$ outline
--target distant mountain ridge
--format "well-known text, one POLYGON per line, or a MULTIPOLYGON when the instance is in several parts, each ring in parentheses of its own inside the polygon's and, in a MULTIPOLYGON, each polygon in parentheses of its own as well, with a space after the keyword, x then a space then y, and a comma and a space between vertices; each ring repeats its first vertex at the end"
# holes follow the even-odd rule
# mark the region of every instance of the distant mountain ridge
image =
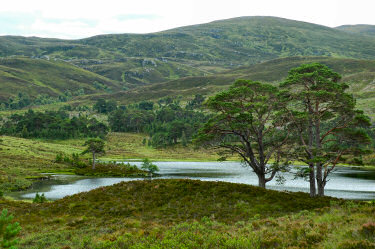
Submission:
POLYGON ((334 28, 308 23, 273 17, 242 17, 183 27, 150 34, 127 34, 103 35, 77 40, 48 39, 33 37, 0 36, 0 100, 6 100, 10 97, 22 92, 34 97, 41 93, 56 97, 67 90, 73 91, 84 90, 85 96, 76 96, 77 104, 81 101, 91 102, 99 97, 112 98, 122 103, 129 103, 147 99, 155 99, 167 96, 190 96, 197 93, 211 94, 227 87, 237 78, 245 78, 267 82, 276 82, 282 79, 290 68, 305 63, 317 61, 326 64, 351 81, 351 91, 359 98, 359 102, 374 113, 371 100, 375 100, 375 64, 375 37, 368 35, 372 27, 364 28, 360 25, 350 28, 346 26, 334 28))
POLYGON ((344 25, 337 27, 336 28, 336 29, 350 33, 364 35, 371 36, 375 37, 375 25, 359 24, 355 25, 344 25))
POLYGON ((359 34, 355 36, 342 30, 309 23, 274 17, 241 17, 216 21, 209 23, 183 27, 150 34, 127 34, 101 35, 79 40, 45 39, 34 37, 27 38, 23 37, 7 36, 0 37, 0 56, 23 55, 38 58, 44 56, 61 59, 114 80, 135 84, 151 84, 191 76, 196 76, 220 72, 224 70, 258 63, 273 59, 292 56, 326 56, 365 59, 375 59, 375 37, 359 34), (151 65, 142 64, 143 60, 152 61, 164 68, 159 71, 151 65), (154 69, 154 74, 150 73, 154 69))

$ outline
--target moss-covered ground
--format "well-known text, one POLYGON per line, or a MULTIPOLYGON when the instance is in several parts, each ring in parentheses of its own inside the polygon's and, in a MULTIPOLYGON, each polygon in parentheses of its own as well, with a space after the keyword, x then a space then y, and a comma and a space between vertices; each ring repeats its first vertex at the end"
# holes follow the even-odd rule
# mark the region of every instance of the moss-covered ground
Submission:
POLYGON ((7 208, 22 226, 19 248, 375 248, 375 205, 370 203, 348 202, 332 198, 310 198, 306 193, 288 193, 261 189, 257 187, 241 184, 187 180, 144 180, 142 181, 123 182, 112 186, 99 188, 91 191, 74 195, 52 202, 38 204, 16 201, 0 200, 0 209, 7 208))

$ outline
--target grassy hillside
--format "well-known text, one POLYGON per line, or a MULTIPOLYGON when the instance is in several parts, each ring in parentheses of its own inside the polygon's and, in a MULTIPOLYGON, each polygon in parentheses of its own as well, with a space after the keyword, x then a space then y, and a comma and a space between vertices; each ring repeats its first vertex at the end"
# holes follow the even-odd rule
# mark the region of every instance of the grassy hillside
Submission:
POLYGON ((9 96, 13 96, 20 92, 26 93, 34 97, 40 94, 46 94, 52 96, 57 96, 63 93, 67 90, 74 92, 83 88, 85 94, 89 94, 108 91, 118 91, 129 84, 118 82, 80 68, 68 63, 61 61, 38 59, 34 59, 22 57, 16 57, 14 58, 0 58, 0 100, 6 100, 9 96))
POLYGON ((123 59, 114 61, 108 60, 103 60, 99 63, 95 63, 95 60, 75 60, 74 64, 85 69, 114 80, 135 85, 141 85, 153 83, 158 83, 178 79, 182 77, 193 76, 199 76, 208 74, 210 73, 202 69, 176 62, 172 60, 153 58, 123 58, 123 59))
POLYGON ((346 31, 303 22, 273 17, 241 17, 203 24, 178 28, 157 33, 143 34, 128 34, 102 35, 79 40, 44 39, 33 37, 29 38, 12 36, 6 36, 0 37, 0 56, 22 55, 39 57, 44 56, 68 60, 78 66, 86 68, 112 79, 126 81, 132 83, 150 83, 181 78, 187 76, 203 75, 207 72, 216 72, 244 65, 249 65, 276 58, 292 56, 323 56, 344 57, 362 59, 375 59, 375 37, 358 35, 354 36, 346 31), (159 65, 155 68, 152 61, 159 65), (144 63, 151 63, 148 67, 144 63))
POLYGON ((31 140, 4 136, 0 136, 0 188, 4 192, 26 189, 32 184, 34 178, 42 177, 41 173, 46 172, 50 172, 69 171, 69 165, 54 163, 54 160, 58 152, 63 152, 69 155, 73 153, 79 153, 83 151, 82 143, 77 145, 71 144, 57 144, 52 142, 36 140, 31 140))
POLYGON ((359 25, 345 25, 337 27, 336 28, 336 29, 350 33, 362 35, 373 36, 375 36, 375 25, 357 24, 359 25))
POLYGON ((71 196, 49 203, 37 204, 0 200, 0 209, 7 208, 22 225, 20 248, 285 248, 289 246, 320 248, 326 243, 339 244, 350 230, 361 229, 361 225, 373 219, 373 207, 364 207, 360 209, 353 202, 349 208, 337 206, 340 202, 333 198, 311 198, 305 193, 290 193, 267 190, 248 185, 219 182, 211 182, 188 180, 149 180, 141 181, 123 182, 112 186, 104 187, 71 196), (351 213, 353 208, 357 208, 356 213, 351 213), (341 217, 344 212, 346 219, 341 217))
POLYGON ((167 82, 140 87, 123 92, 123 91, 112 94, 101 94, 94 96, 82 96, 77 100, 85 102, 92 101, 101 97, 115 99, 121 103, 127 104, 143 100, 155 100, 164 97, 181 95, 188 98, 197 93, 210 95, 226 88, 233 83, 235 79, 241 78, 276 84, 284 79, 287 75, 290 69, 305 63, 319 62, 328 66, 343 76, 342 81, 349 83, 350 87, 349 91, 353 93, 358 100, 358 106, 363 109, 369 114, 375 116, 375 60, 362 60, 338 58, 326 57, 287 57, 273 60, 249 66, 245 66, 215 74, 206 76, 187 77, 167 82))
MULTIPOLYGON (((129 61, 130 64, 138 63, 139 68, 133 69, 137 72, 148 71, 147 77, 141 73, 128 77, 129 74, 116 75, 116 68, 124 66, 123 70, 132 70, 131 66, 121 63, 106 63, 93 66, 88 66, 90 71, 101 70, 100 74, 111 74, 107 76, 114 78, 119 77, 121 82, 114 81, 71 65, 65 62, 23 58, 4 59, 0 60, 0 98, 4 100, 20 92, 26 92, 32 96, 42 93, 57 96, 66 90, 75 91, 82 88, 87 95, 75 97, 70 103, 75 106, 84 104, 90 105, 99 98, 113 99, 122 104, 127 104, 147 100, 155 100, 169 96, 174 97, 180 95, 187 99, 196 93, 210 95, 226 88, 236 79, 241 78, 276 84, 284 79, 291 68, 296 67, 304 63, 321 62, 343 75, 343 81, 350 83, 350 90, 358 100, 358 107, 365 110, 370 116, 375 116, 375 61, 326 57, 288 57, 273 60, 249 66, 243 66, 238 68, 204 76, 190 76, 159 83, 155 82, 178 77, 172 73, 179 67, 170 68, 171 64, 153 60, 146 61, 134 59, 129 61), (99 82, 101 86, 109 87, 106 89, 97 89, 94 82, 99 82), (120 90, 124 87, 128 88, 127 92, 120 90), (151 71, 147 68, 156 68, 151 71), (160 75, 162 71, 166 75, 160 75), (138 85, 148 83, 144 86, 138 85)), ((42 107, 44 109, 55 109, 59 106, 55 105, 42 107)), ((186 70, 192 74, 200 72, 186 70)), ((2 115, 8 115, 6 110, 2 115)))
POLYGON ((220 65, 231 67, 243 64, 251 64, 279 57, 302 55, 326 55, 373 59, 375 55, 373 49, 374 39, 363 37, 356 37, 338 30, 318 25, 273 17, 242 17, 212 22, 205 24, 184 27, 146 35, 133 35, 129 34, 119 35, 103 35, 80 40, 79 43, 130 56, 157 57, 169 57, 194 61, 206 61, 208 65, 220 65))
POLYGON ((32 37, 12 36, 0 36, 0 56, 3 57, 17 55, 17 56, 40 57, 51 55, 53 54, 57 57, 61 57, 73 59, 76 58, 100 58, 104 57, 108 58, 112 58, 115 56, 109 51, 103 51, 100 49, 93 47, 81 45, 75 41, 69 40, 56 39, 46 38, 32 37))

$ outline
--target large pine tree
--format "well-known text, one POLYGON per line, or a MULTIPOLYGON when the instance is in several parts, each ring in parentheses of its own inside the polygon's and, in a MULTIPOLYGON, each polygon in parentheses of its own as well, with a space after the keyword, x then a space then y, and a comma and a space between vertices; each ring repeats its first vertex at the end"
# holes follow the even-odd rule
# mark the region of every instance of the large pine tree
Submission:
POLYGON ((297 148, 295 152, 297 156, 298 160, 305 162, 309 168, 308 172, 310 183, 310 196, 318 195, 323 197, 325 187, 330 173, 340 161, 343 155, 348 154, 352 156, 356 156, 365 152, 370 141, 366 128, 370 126, 370 119, 360 111, 355 109, 355 100, 353 96, 344 91, 348 88, 347 84, 340 82, 341 76, 324 65, 317 63, 302 65, 290 71, 285 81, 281 84, 281 88, 288 90, 286 96, 289 102, 287 108, 290 121, 295 129, 295 134, 297 138, 297 148))
POLYGON ((251 167, 258 177, 259 181, 259 186, 265 188, 267 183, 273 179, 278 171, 285 169, 287 165, 281 161, 288 150, 287 146, 288 138, 290 134, 285 125, 283 117, 278 110, 282 110, 285 104, 279 97, 279 92, 277 87, 267 84, 245 80, 237 80, 229 89, 209 98, 205 106, 213 113, 215 113, 214 117, 209 120, 199 132, 195 140, 199 144, 206 146, 216 147, 222 149, 224 153, 235 154, 240 156, 243 161, 247 166, 251 167))

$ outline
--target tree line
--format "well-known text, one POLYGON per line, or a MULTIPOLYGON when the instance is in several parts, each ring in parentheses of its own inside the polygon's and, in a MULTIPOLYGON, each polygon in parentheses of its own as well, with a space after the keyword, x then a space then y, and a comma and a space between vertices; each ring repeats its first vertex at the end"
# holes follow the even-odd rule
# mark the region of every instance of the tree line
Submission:
POLYGON ((279 172, 289 170, 289 166, 292 161, 301 161, 308 167, 301 168, 298 175, 309 178, 311 196, 323 196, 329 174, 333 171, 338 163, 343 162, 345 156, 359 157, 372 151, 370 132, 370 119, 362 111, 355 108, 355 98, 346 92, 348 85, 340 81, 341 76, 324 65, 317 63, 302 65, 289 71, 287 78, 278 86, 247 80, 237 80, 229 89, 209 98, 204 105, 215 115, 206 122, 195 138, 195 142, 202 146, 209 146, 223 149, 223 160, 229 154, 238 154, 247 166, 251 167, 258 177, 260 187, 266 188, 266 183, 277 177, 279 172))
MULTIPOLYGON (((203 123, 207 121, 209 116, 199 109, 204 100, 203 95, 197 95, 184 106, 177 100, 177 102, 169 98, 159 100, 157 109, 154 107, 154 103, 145 101, 129 108, 118 108, 111 112, 108 117, 109 125, 112 131, 121 132, 127 132, 146 133, 149 137, 148 144, 154 147, 165 147, 170 145, 174 145, 178 143, 185 145, 190 142, 190 140, 203 123)), ((109 109, 107 107, 100 109, 109 109)))
POLYGON ((90 118, 83 116, 73 117, 69 117, 69 113, 62 111, 57 111, 35 112, 32 109, 21 115, 17 114, 11 115, 3 124, 0 129, 1 134, 21 137, 26 138, 38 138, 59 139, 63 139, 85 137, 104 137, 108 132, 108 126, 94 118, 90 118))
POLYGON ((83 89, 79 89, 79 90, 71 92, 70 90, 67 90, 60 94, 59 96, 55 97, 45 94, 40 94, 35 97, 30 97, 27 93, 23 92, 19 92, 16 96, 9 97, 8 100, 0 102, 0 110, 13 110, 20 109, 32 106, 50 104, 62 102, 66 102, 70 100, 75 96, 80 96, 85 94, 83 89))
POLYGON ((58 111, 35 112, 31 110, 22 115, 16 114, 4 119, 0 128, 0 134, 16 136, 27 138, 36 138, 65 139, 81 137, 104 137, 110 129, 115 132, 128 132, 145 133, 148 137, 144 143, 150 146, 157 147, 164 147, 180 143, 185 146, 190 142, 193 136, 203 123, 207 121, 209 116, 200 110, 205 99, 206 98, 198 93, 194 98, 183 105, 179 99, 165 98, 159 100, 155 103, 148 101, 143 101, 139 103, 125 106, 119 105, 113 100, 98 99, 91 109, 97 112, 103 114, 108 117, 108 122, 104 123, 98 121, 94 118, 88 118, 87 115, 81 115, 69 117, 69 111, 75 110, 90 111, 86 106, 76 108, 69 105, 65 105, 58 111))

